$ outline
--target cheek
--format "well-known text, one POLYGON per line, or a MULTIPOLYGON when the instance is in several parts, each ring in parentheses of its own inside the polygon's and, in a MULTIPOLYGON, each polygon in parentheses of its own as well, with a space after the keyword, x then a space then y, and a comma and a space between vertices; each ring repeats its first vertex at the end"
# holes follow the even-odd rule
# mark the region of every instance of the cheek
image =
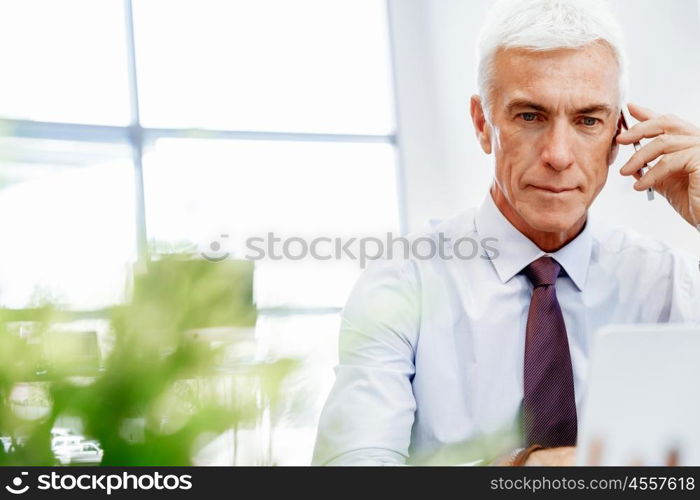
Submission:
POLYGON ((496 160, 496 176, 503 188, 511 192, 516 191, 520 189, 520 180, 529 166, 537 164, 537 157, 536 148, 532 147, 532 138, 528 139, 522 134, 512 133, 510 134, 504 131, 497 137, 495 154, 496 160))
POLYGON ((514 164, 512 156, 507 151, 500 150, 496 156, 495 161, 495 178, 501 189, 508 199, 512 198, 514 189, 517 189, 517 173, 514 172, 514 164))
POLYGON ((609 168, 606 161, 604 164, 599 164, 595 171, 592 173, 591 189, 593 192, 593 197, 597 196, 600 192, 605 184, 607 179, 609 168))
POLYGON ((592 144, 583 145, 581 149, 581 160, 580 164, 585 166, 585 173, 593 189, 601 189, 607 178, 609 169, 608 163, 611 151, 611 144, 608 142, 602 144, 590 145, 592 144))

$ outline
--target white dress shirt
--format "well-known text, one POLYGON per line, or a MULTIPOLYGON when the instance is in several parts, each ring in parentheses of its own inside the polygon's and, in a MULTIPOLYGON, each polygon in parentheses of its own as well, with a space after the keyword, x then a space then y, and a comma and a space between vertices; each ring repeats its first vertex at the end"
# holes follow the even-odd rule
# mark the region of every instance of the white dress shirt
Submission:
MULTIPOLYGON (((314 464, 405 464, 424 460, 448 445, 469 441, 517 425, 522 398, 525 331, 532 286, 520 270, 542 255, 553 256, 567 273, 556 281, 556 291, 566 325, 579 416, 593 334, 600 326, 611 324, 683 322, 700 322, 700 272, 697 258, 671 250, 665 244, 622 228, 611 229, 589 218, 582 232, 562 249, 547 255, 510 224, 488 194, 479 209, 466 211, 446 221, 431 224, 431 229, 414 237, 452 238, 468 237, 478 241, 494 237, 487 246, 499 252, 490 259, 482 255, 471 259, 438 257, 404 259, 402 255, 376 262, 362 274, 343 309, 336 381, 322 412, 314 456, 314 464)), ((470 253, 466 245, 461 254, 470 253)))

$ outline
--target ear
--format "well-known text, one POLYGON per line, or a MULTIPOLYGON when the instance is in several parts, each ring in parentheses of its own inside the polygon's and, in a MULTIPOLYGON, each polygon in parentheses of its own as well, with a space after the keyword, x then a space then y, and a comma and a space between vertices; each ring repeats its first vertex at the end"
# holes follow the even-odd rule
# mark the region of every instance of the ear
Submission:
POLYGON ((477 95, 472 95, 470 103, 470 112, 477 138, 483 150, 486 154, 490 154, 492 150, 491 142, 492 134, 492 129, 486 118, 482 104, 481 97, 477 95))
POLYGON ((610 149, 608 153, 608 166, 612 165, 616 158, 619 150, 619 145, 616 140, 617 136, 621 133, 622 129, 622 121, 623 119, 621 114, 618 119, 616 127, 616 131, 613 137, 610 149))

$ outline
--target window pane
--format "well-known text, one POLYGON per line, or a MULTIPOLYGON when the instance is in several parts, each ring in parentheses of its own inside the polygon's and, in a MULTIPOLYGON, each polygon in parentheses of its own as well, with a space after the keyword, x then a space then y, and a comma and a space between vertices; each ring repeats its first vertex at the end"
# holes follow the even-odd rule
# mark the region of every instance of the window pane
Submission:
MULTIPOLYGON (((284 381, 281 390, 281 400, 276 401, 271 417, 271 430, 265 429, 262 441, 269 442, 272 463, 279 465, 309 465, 311 461, 319 416, 326 398, 334 381, 334 368, 338 361, 338 336, 340 319, 338 314, 294 315, 281 317, 259 316, 255 335, 260 354, 266 359, 292 358, 299 361, 299 365, 284 381)), ((195 465, 229 465, 234 464, 249 465, 257 463, 252 458, 260 455, 260 440, 254 441, 240 428, 234 437, 231 433, 224 433, 201 449, 194 458, 195 465), (234 438, 236 442, 235 456, 233 446, 234 438)))
POLYGON ((107 124, 126 124, 129 120, 128 84, 126 68, 126 44, 123 5, 122 0, 61 0, 0 1, 0 66, 4 70, 0 81, 0 116, 5 117, 46 121, 107 124))
POLYGON ((300 360, 300 366, 285 380, 282 392, 284 396, 278 407, 272 423, 273 433, 271 439, 273 462, 282 465, 310 465, 319 417, 324 403, 335 379, 334 369, 338 361, 338 336, 341 318, 336 314, 325 315, 297 315, 282 317, 259 317, 255 333, 260 342, 268 345, 269 355, 274 358, 294 358, 300 360))
MULTIPOLYGON (((159 139, 147 149, 144 158, 144 179, 146 192, 147 224, 150 237, 166 247, 182 242, 194 244, 201 251, 215 257, 231 254, 239 259, 247 255, 260 256, 247 245, 247 238, 260 237, 271 242, 268 233, 286 241, 295 236, 309 240, 316 237, 346 238, 398 231, 394 148, 387 144, 312 143, 306 142, 205 140, 201 139, 159 139), (212 242, 219 243, 219 248, 212 252, 212 242)), ((341 306, 360 269, 357 261, 343 260, 284 259, 272 261, 266 249, 265 258, 256 262, 256 302, 261 307, 285 305, 341 306)), ((277 255, 281 252, 281 243, 276 243, 277 255)))
POLYGON ((386 134, 393 129, 385 0, 204 0, 139 0, 134 3, 137 54, 142 120, 146 126, 219 128, 240 130, 329 132, 386 134))
POLYGON ((79 309, 95 308, 123 301, 129 265, 135 259, 134 198, 133 172, 127 146, 120 145, 9 138, 0 138, 0 149, 3 153, 0 163, 0 239, 4 242, 0 247, 0 305, 15 308, 28 307, 49 299, 67 307, 79 309))

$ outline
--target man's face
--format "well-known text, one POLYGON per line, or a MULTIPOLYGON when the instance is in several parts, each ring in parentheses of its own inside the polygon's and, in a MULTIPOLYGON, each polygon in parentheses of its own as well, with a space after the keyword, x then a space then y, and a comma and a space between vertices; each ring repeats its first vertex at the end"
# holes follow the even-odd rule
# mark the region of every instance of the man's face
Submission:
POLYGON ((618 92, 618 67, 610 47, 596 43, 581 48, 539 52, 516 49, 499 50, 495 57, 489 141, 495 156, 495 187, 513 215, 538 232, 565 232, 585 221, 587 210, 604 185, 609 165, 614 157, 613 145, 619 121, 618 92))

